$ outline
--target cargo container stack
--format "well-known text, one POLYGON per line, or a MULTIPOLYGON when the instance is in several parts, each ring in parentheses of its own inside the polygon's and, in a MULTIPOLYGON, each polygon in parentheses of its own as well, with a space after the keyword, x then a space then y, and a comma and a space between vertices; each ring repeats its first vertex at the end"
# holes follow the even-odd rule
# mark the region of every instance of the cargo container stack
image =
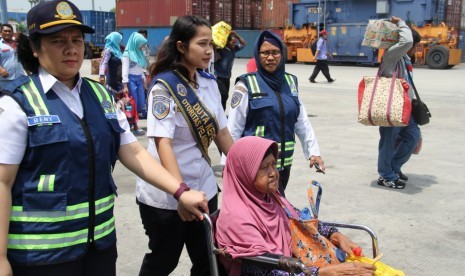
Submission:
POLYGON ((461 61, 464 62, 465 62, 465 1, 462 1, 461 17, 460 34, 459 38, 460 38, 459 44, 462 50, 462 56, 461 61))

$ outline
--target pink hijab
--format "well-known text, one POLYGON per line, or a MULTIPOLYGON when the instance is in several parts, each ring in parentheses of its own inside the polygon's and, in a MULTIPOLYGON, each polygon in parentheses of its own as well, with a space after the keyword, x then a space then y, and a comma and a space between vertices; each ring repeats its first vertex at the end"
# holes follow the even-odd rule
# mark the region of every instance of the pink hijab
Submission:
MULTIPOLYGON (((273 253, 291 256, 291 237, 288 219, 284 210, 266 195, 255 190, 254 181, 260 165, 267 150, 271 147, 276 158, 279 149, 275 142, 259 137, 249 136, 237 140, 229 150, 223 176, 223 194, 221 210, 217 221, 216 238, 219 248, 225 248, 228 253, 232 255, 233 259, 245 256, 255 256, 267 253, 273 253)), ((240 263, 221 259, 229 275, 240 275, 240 263)), ((278 192, 274 193, 284 201, 278 192)))

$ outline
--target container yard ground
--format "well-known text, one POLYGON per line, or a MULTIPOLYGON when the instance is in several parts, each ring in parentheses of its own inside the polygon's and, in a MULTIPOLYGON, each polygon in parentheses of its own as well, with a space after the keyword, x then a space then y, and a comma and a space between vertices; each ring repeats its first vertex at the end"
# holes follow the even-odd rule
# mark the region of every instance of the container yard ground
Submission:
MULTIPOLYGON (((414 155, 402 170, 409 178, 405 190, 395 190, 378 186, 375 181, 378 176, 376 167, 377 159, 378 128, 363 126, 357 122, 357 86, 362 76, 376 74, 376 68, 352 66, 331 66, 331 73, 337 81, 328 85, 321 75, 315 84, 310 84, 308 78, 313 69, 313 65, 297 64, 286 64, 287 71, 298 76, 299 82, 299 95, 307 110, 318 139, 320 148, 327 167, 327 172, 324 176, 308 168, 308 163, 304 158, 298 144, 287 192, 288 198, 299 208, 306 206, 306 184, 311 179, 317 180, 324 186, 320 215, 321 219, 364 224, 372 227, 377 233, 384 262, 406 272, 406 275, 463 275, 463 258, 465 254, 465 184, 465 117, 463 113, 465 109, 465 63, 448 70, 434 70, 423 68, 414 68, 415 83, 423 99, 428 105, 432 113, 431 124, 422 127, 423 139, 423 149, 419 155, 414 155)), ((135 176, 118 163, 114 173, 119 195, 116 201, 116 209, 119 256, 117 266, 118 275, 127 276, 137 275, 143 256, 147 250, 147 239, 144 233, 135 199, 135 176)), ((184 251, 177 268, 171 275, 189 275, 190 260, 184 251)), ((345 231, 369 253, 369 240, 365 234, 358 235, 345 231)), ((233 70, 233 77, 245 72, 246 59, 236 59, 233 70)), ((210 153, 215 171, 220 176, 219 156, 214 145, 210 153)), ((90 76, 90 61, 85 59, 82 71, 83 76, 90 76)), ((138 137, 143 144, 147 143, 147 137, 138 137)), ((144 128, 147 121, 141 121, 144 128)), ((217 178, 219 185, 222 178, 217 178)))

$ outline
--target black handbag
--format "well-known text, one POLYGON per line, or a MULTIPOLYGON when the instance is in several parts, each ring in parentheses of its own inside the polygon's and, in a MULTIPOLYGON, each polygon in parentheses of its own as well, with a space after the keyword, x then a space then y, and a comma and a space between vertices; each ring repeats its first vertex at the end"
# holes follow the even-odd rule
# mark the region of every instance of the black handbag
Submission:
POLYGON ((416 98, 412 100, 412 107, 411 116, 413 116, 415 122, 419 125, 423 125, 428 124, 430 120, 431 114, 426 104, 422 101, 421 100, 419 95, 413 82, 413 80, 409 71, 407 70, 411 84, 414 90, 416 98))

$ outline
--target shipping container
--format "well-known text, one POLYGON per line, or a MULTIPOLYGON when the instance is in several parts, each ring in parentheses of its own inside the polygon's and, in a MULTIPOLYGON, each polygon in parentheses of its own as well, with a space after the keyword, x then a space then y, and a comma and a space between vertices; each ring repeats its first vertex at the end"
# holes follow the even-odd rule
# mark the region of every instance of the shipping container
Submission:
POLYGON ((116 29, 115 14, 116 13, 110 12, 86 10, 81 11, 82 16, 83 24, 91 27, 95 30, 94 34, 85 34, 85 40, 93 43, 96 45, 100 45, 104 46, 105 42, 105 37, 116 29))
MULTIPOLYGON (((263 31, 259 30, 235 30, 247 43, 247 45, 240 51, 236 53, 236 57, 239 58, 250 58, 254 56, 253 53, 253 47, 255 43, 256 40, 261 33, 263 31)), ((244 74, 245 72, 245 67, 244 69, 244 74)))
POLYGON ((447 0, 446 11, 445 21, 446 25, 454 27, 457 31, 459 30, 461 25, 461 21, 462 11, 461 12, 462 6, 462 0, 447 0))
POLYGON ((232 25, 233 20, 232 15, 232 7, 233 5, 231 0, 212 0, 212 17, 211 24, 213 25, 221 21, 223 21, 229 24, 230 25, 232 25))
POLYGON ((192 14, 192 2, 194 0, 159 0, 155 1, 151 0, 120 0, 116 2, 116 19, 118 28, 131 27, 163 27, 172 26, 178 17, 188 14, 192 14))
POLYGON ((462 1, 462 6, 461 21, 461 29, 465 29, 465 1, 462 1))
POLYGON ((7 13, 8 19, 7 17, 8 21, 12 20, 20 23, 25 22, 27 19, 27 13, 19 12, 9 12, 7 13))
POLYGON ((464 62, 465 62, 465 29, 461 29, 460 31, 459 42, 459 48, 463 49, 462 50, 462 54, 461 61, 464 62))
POLYGON ((257 30, 263 29, 262 28, 262 0, 252 0, 251 7, 251 11, 252 15, 251 17, 252 21, 251 24, 252 29, 257 30))
POLYGON ((210 21, 211 17, 211 0, 188 0, 187 3, 187 14, 200 16, 210 21))
POLYGON ((262 0, 262 24, 261 28, 264 29, 284 27, 292 25, 290 18, 290 8, 292 3, 299 3, 299 0, 262 0))
POLYGON ((251 29, 252 27, 252 0, 236 0, 234 1, 233 10, 233 20, 232 25, 233 29, 251 29))

